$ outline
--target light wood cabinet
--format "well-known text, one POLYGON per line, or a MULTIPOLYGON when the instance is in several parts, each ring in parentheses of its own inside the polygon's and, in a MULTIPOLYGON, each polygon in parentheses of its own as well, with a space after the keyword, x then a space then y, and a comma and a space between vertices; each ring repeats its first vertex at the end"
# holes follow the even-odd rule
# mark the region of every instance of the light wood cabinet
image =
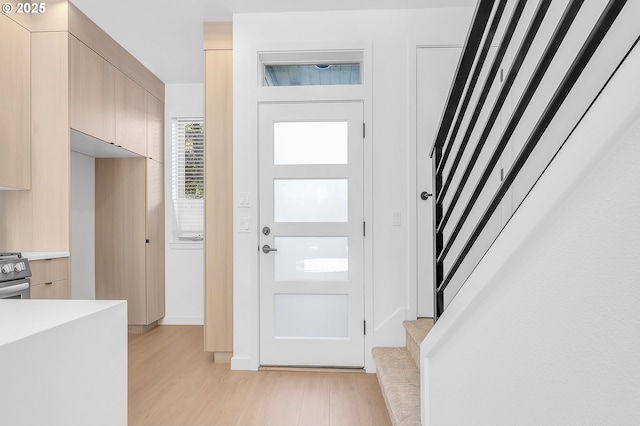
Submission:
POLYGON ((163 317, 165 300, 164 291, 164 216, 162 164, 143 158, 111 158, 95 160, 96 198, 96 299, 124 299, 128 301, 128 317, 130 325, 148 325, 163 317))
POLYGON ((70 284, 68 279, 53 282, 49 282, 35 286, 33 284, 30 289, 30 295, 31 299, 70 299, 70 284))
POLYGON ((233 349, 233 210, 232 153, 233 149, 232 120, 232 74, 231 23, 207 23, 205 27, 205 123, 206 127, 205 142, 205 291, 205 351, 214 352, 214 362, 229 362, 233 349))
POLYGON ((69 52, 70 58, 70 127, 81 132, 110 143, 115 143, 115 118, 116 68, 76 38, 71 35, 69 52))
POLYGON ((71 112, 70 116, 71 128, 145 157, 163 162, 164 130, 164 106, 162 102, 79 40, 72 36, 70 40, 70 50, 71 112))
POLYGON ((143 156, 147 156, 147 92, 141 87, 123 73, 116 70, 115 99, 115 127, 116 131, 115 140, 115 144, 123 148, 143 156))
POLYGON ((3 14, 0 14, 0 149, 0 187, 4 187, 16 189, 30 189, 31 183, 31 172, 30 99, 30 32, 3 14))
POLYGON ((147 156, 151 159, 161 163, 164 161, 164 104, 159 100, 149 93, 147 93, 147 156))
POLYGON ((148 305, 147 306, 147 324, 165 316, 165 232, 164 209, 164 169, 163 164, 150 159, 145 162, 147 166, 146 173, 146 246, 146 288, 148 305))
MULTIPOLYGON (((0 251, 70 252, 71 219, 70 128, 112 144, 119 144, 140 155, 141 173, 132 178, 131 167, 121 169, 124 174, 113 181, 112 186, 118 185, 120 200, 108 194, 103 204, 110 205, 97 222, 97 232, 105 228, 117 230, 113 235, 103 232, 98 253, 110 252, 111 263, 99 262, 97 274, 109 294, 140 291, 132 297, 145 315, 133 318, 139 325, 164 314, 164 247, 151 247, 147 261, 146 230, 164 229, 164 218, 156 200, 153 219, 162 225, 146 225, 147 200, 155 200, 147 192, 147 145, 152 146, 152 158, 162 163, 164 118, 164 83, 90 20, 71 3, 54 1, 56 8, 47 7, 47 14, 36 16, 0 14, 0 153, 0 187, 25 188, 30 191, 0 191, 0 251), (158 288, 147 298, 147 273, 155 282, 148 288, 158 288), (17 177, 28 183, 19 184, 6 181, 4 176, 17 177), (135 286, 130 290, 116 277, 124 277, 135 286), (30 146, 16 142, 30 139, 30 146), (128 198, 121 194, 135 190, 128 198)), ((69 297, 69 277, 41 282, 37 273, 32 285, 34 297, 69 297)), ((150 244, 163 244, 162 237, 150 236, 150 244)), ((156 181, 162 168, 152 168, 156 181)), ((163 196, 160 188, 154 196, 163 196)))
POLYGON ((71 292, 69 278, 69 262, 68 258, 58 258, 54 259, 48 259, 33 261, 29 262, 32 273, 30 291, 30 297, 33 299, 71 299, 71 292))
MULTIPOLYGON (((69 240, 70 193, 69 182, 70 176, 69 143, 69 115, 68 34, 63 32, 40 32, 31 34, 31 164, 31 191, 0 191, 0 251, 15 251, 66 252, 70 251, 69 240)), ((5 91, 0 91, 0 104, 5 95, 5 91)), ((6 63, 0 62, 0 70, 4 69, 6 63)), ((0 39, 0 45, 4 44, 4 39, 0 39)))

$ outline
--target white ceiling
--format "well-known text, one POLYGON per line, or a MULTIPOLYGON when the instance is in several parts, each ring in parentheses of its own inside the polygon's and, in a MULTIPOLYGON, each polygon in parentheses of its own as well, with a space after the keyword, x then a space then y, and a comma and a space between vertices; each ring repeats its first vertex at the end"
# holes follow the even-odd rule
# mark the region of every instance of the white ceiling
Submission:
POLYGON ((231 21, 233 13, 255 13, 301 11, 350 10, 401 9, 474 6, 477 0, 324 0, 320 2, 313 0, 120 0, 71 0, 75 5, 162 80, 167 84, 188 83, 201 83, 203 79, 202 75, 202 23, 209 21, 231 21))

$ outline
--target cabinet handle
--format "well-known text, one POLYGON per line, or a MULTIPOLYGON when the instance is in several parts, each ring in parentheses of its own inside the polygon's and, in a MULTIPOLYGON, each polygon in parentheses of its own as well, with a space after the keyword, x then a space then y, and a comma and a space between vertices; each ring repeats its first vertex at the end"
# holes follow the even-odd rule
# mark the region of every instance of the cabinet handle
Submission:
POLYGON ((45 283, 45 285, 51 285, 54 283, 52 282, 49 282, 45 283))
POLYGON ((145 242, 147 243, 150 243, 150 240, 148 239, 147 238, 145 242))

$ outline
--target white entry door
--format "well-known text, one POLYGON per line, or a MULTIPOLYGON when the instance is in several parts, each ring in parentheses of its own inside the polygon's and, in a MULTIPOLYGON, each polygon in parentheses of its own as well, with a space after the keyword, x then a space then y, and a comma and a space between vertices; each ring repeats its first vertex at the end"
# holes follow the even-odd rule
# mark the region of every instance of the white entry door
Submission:
POLYGON ((260 208, 260 362, 264 366, 307 366, 364 367, 363 191, 363 103, 307 103, 263 104, 259 106, 260 208))

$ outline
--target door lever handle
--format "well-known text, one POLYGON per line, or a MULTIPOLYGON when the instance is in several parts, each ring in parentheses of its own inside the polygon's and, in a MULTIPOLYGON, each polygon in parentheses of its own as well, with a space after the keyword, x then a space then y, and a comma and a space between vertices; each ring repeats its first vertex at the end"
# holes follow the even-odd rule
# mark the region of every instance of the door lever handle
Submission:
POLYGON ((277 248, 272 248, 268 245, 264 245, 262 248, 263 253, 267 254, 271 252, 276 252, 278 251, 277 248))

